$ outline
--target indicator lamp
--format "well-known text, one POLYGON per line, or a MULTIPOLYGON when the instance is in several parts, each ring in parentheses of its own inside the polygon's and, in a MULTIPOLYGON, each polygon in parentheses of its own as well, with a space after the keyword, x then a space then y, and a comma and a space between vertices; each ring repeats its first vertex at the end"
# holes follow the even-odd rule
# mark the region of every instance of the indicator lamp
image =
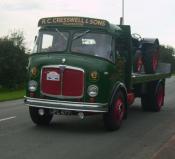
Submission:
POLYGON ((36 76, 38 71, 36 66, 32 68, 31 71, 32 76, 36 77, 34 76, 36 76))
POLYGON ((94 71, 90 73, 90 79, 94 80, 98 80, 99 77, 97 71, 94 71))

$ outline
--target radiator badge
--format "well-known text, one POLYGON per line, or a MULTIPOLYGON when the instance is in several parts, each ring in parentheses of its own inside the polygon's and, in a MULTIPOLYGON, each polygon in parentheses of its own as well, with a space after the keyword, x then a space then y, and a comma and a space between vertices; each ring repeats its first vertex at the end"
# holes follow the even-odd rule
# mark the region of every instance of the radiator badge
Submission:
POLYGON ((60 81, 60 76, 57 72, 51 71, 53 72, 49 72, 47 75, 47 80, 52 81, 60 81))

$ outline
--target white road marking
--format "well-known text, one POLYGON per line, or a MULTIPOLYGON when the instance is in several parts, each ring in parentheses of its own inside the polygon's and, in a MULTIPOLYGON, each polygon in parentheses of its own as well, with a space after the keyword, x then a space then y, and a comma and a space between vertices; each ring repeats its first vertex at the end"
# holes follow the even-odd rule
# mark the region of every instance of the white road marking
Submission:
POLYGON ((3 118, 5 119, 0 119, 0 122, 12 119, 16 118, 16 116, 12 116, 14 117, 3 118))

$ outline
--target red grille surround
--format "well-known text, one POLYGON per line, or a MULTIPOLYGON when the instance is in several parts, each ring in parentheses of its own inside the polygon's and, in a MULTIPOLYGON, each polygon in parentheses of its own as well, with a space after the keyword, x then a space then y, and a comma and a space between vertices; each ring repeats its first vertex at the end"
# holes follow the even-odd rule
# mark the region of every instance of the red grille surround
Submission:
POLYGON ((61 73, 59 68, 51 68, 47 67, 42 69, 41 82, 41 90, 43 94, 48 95, 61 95, 61 78, 60 80, 52 79, 48 80, 47 78, 48 78, 50 72, 50 76, 52 75, 51 73, 53 72, 53 79, 54 77, 54 71, 56 75, 56 72, 59 76, 61 73))
POLYGON ((67 66, 63 65, 58 65, 60 66, 45 66, 42 68, 41 75, 41 93, 44 95, 53 97, 64 98, 80 98, 83 96, 84 92, 84 70, 76 67, 67 66))

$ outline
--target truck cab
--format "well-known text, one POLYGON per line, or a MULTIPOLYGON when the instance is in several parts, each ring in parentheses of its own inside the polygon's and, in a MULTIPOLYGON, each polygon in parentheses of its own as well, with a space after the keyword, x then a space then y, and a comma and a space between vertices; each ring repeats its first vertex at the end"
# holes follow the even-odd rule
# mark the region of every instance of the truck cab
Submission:
MULTIPOLYGON (((40 19, 38 25, 40 27, 38 35, 35 41, 35 45, 32 53, 29 58, 28 75, 26 90, 25 104, 29 106, 29 110, 32 121, 36 124, 41 125, 49 124, 54 114, 65 114, 78 115, 82 118, 87 115, 100 113, 103 114, 104 122, 105 126, 110 130, 114 130, 120 128, 123 119, 127 117, 128 106, 132 104, 136 95, 138 96, 142 86, 137 85, 137 91, 134 92, 134 86, 136 85, 133 81, 139 78, 138 76, 133 78, 134 68, 133 64, 135 56, 133 52, 130 26, 124 25, 114 25, 105 20, 82 17, 52 17, 40 19)), ((162 93, 162 99, 164 96, 164 86, 163 84, 162 93)), ((136 69, 136 73, 141 71, 136 69)))

